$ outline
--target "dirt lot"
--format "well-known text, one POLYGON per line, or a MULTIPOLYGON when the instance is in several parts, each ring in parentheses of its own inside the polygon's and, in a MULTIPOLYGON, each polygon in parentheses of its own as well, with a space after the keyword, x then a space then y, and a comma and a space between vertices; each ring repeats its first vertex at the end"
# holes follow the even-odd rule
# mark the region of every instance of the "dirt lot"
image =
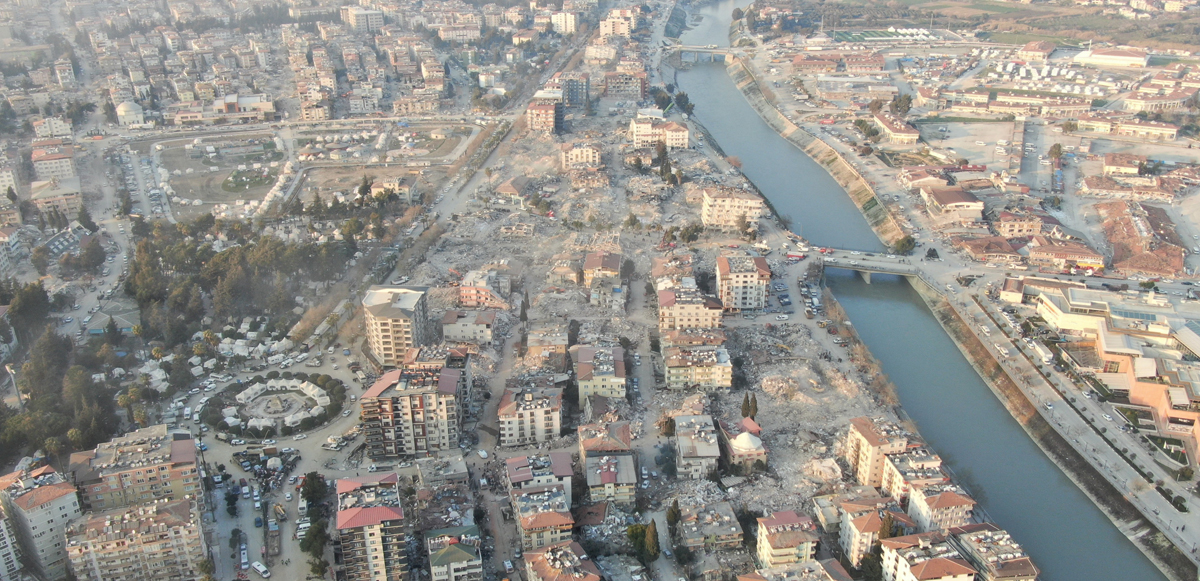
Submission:
MULTIPOLYGON (((166 143, 160 154, 161 165, 172 173, 170 182, 177 196, 186 200, 202 200, 199 206, 172 204, 178 218, 187 219, 192 215, 211 211, 215 204, 232 204, 237 200, 261 200, 273 185, 282 165, 282 153, 275 152, 273 143, 267 141, 265 151, 246 155, 230 155, 207 158, 198 151, 206 145, 221 145, 219 140, 206 141, 189 150, 185 146, 191 143, 188 139, 166 143), (271 162, 278 162, 278 167, 271 167, 271 162), (246 166, 245 170, 239 171, 239 166, 246 166)), ((268 140, 269 134, 245 136, 249 139, 268 140)))

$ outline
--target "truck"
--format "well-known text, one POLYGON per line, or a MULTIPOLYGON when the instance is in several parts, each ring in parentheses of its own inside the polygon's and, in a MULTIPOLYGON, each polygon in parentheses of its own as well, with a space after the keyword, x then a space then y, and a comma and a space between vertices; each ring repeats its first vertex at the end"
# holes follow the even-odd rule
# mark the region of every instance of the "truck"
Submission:
POLYGON ((1054 358, 1053 354, 1042 342, 1034 340, 1032 343, 1033 350, 1041 359, 1044 364, 1049 365, 1053 364, 1054 358))
POLYGON ((270 365, 274 365, 282 362, 285 358, 283 354, 276 354, 268 357, 266 362, 270 365))
POLYGON ((281 534, 279 524, 275 519, 269 519, 267 523, 267 554, 272 557, 277 556, 281 553, 281 534))
POLYGON ((286 521, 287 517, 287 514, 285 509, 281 503, 275 503, 273 506, 273 510, 277 520, 282 521, 286 521))
POLYGON ((224 432, 219 432, 216 434, 216 438, 220 441, 224 442, 228 442, 230 438, 229 434, 224 432))

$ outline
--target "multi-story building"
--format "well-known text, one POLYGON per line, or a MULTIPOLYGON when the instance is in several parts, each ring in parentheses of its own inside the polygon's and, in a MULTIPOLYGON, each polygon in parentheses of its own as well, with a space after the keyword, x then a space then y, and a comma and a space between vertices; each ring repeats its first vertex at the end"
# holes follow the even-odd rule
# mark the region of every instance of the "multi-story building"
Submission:
POLYGON ((48 181, 35 181, 30 184, 30 193, 29 200, 43 213, 54 211, 73 219, 77 214, 82 205, 81 181, 77 176, 63 179, 52 179, 48 181))
POLYGON ((707 477, 710 472, 716 468, 720 454, 718 439, 711 415, 681 415, 675 417, 676 465, 678 478, 702 479, 707 477))
POLYGON ((32 123, 36 137, 42 139, 64 137, 72 137, 72 123, 69 119, 65 119, 61 117, 48 117, 32 123))
POLYGON ((757 310, 766 307, 767 291, 771 276, 771 271, 764 257, 722 256, 717 259, 717 277, 720 300, 727 311, 740 310, 757 310))
POLYGON ((478 581, 482 579, 483 563, 481 553, 481 536, 477 525, 465 526, 431 530, 424 533, 429 562, 431 581, 478 581))
POLYGON ((5 166, 0 166, 0 195, 6 195, 9 188, 18 193, 21 191, 18 185, 16 168, 5 166))
POLYGON ((725 230, 736 230, 740 228, 755 228, 765 209, 764 201, 761 196, 748 191, 729 187, 707 187, 702 190, 702 205, 701 214, 702 222, 705 226, 725 230))
POLYGON ((976 581, 976 571, 957 551, 946 539, 942 533, 928 532, 885 539, 881 541, 882 555, 881 561, 884 581, 976 581))
POLYGON ((728 351, 722 347, 702 347, 696 348, 670 347, 663 350, 663 355, 666 371, 666 381, 668 389, 684 389, 695 388, 705 391, 730 388, 732 384, 732 363, 728 351))
POLYGON ((381 472, 369 476, 342 479, 337 482, 338 509, 336 517, 337 534, 340 539, 346 579, 350 581, 405 581, 408 577, 407 549, 405 542, 406 528, 398 474, 381 472))
POLYGON ((492 343, 496 313, 492 311, 475 312, 453 311, 447 311, 442 320, 442 336, 444 341, 470 343, 481 345, 486 345, 492 343))
POLYGON ((859 417, 851 419, 844 449, 844 457, 853 470, 857 481, 865 486, 880 487, 883 483, 885 456, 892 454, 897 454, 905 451, 909 442, 909 435, 893 422, 880 418, 859 417))
POLYGON ((524 556, 528 581, 603 581, 600 571, 578 542, 568 540, 563 542, 530 551, 524 556))
POLYGON ((632 455, 632 440, 630 423, 626 421, 598 423, 580 425, 577 429, 579 441, 581 459, 585 460, 589 457, 625 455, 632 455))
POLYGON ((815 559, 816 546, 819 539, 815 532, 815 524, 811 518, 806 515, 800 515, 793 511, 781 511, 772 513, 769 517, 758 517, 756 555, 760 567, 767 568, 808 561, 815 559))
POLYGON ((1036 581, 1040 571, 1023 549, 1008 533, 992 523, 978 523, 952 528, 948 532, 948 541, 958 552, 977 572, 976 581, 1036 581))
POLYGON ((73 146, 64 144, 61 139, 51 139, 34 142, 31 157, 37 181, 65 180, 76 177, 76 173, 73 146))
POLYGON ((712 504, 681 507, 681 516, 676 528, 676 533, 680 544, 693 550, 735 548, 743 543, 743 531, 731 504, 727 502, 718 502, 712 504))
POLYGON ((408 349, 429 343, 428 318, 425 287, 411 287, 375 285, 368 288, 363 300, 368 344, 375 359, 382 367, 395 367, 400 363, 408 349))
POLYGON ((587 143, 577 142, 563 144, 560 154, 560 161, 563 169, 582 167, 598 167, 602 165, 602 150, 598 145, 587 143))
POLYGON ((41 579, 58 580, 67 577, 69 562, 66 547, 65 531, 68 523, 81 515, 80 504, 76 489, 49 465, 32 470, 20 470, 0 477, 0 504, 17 541, 26 572, 41 579))
POLYGON ((619 254, 601 251, 586 254, 583 267, 583 283, 585 287, 591 287, 593 279, 598 278, 610 278, 619 277, 623 256, 619 254))
POLYGON ((177 500, 196 496, 203 505, 202 485, 197 468, 197 444, 189 432, 169 432, 166 425, 162 424, 136 430, 102 444, 91 450, 76 452, 69 457, 68 476, 79 489, 83 505, 91 510, 98 511, 137 505, 160 500, 177 500))
POLYGON ((966 525, 970 520, 975 502, 960 488, 950 483, 939 483, 925 486, 915 486, 910 489, 907 514, 916 522, 917 530, 922 532, 935 531, 944 532, 951 528, 966 525))
POLYGON ((1029 250, 1028 260, 1030 264, 1065 269, 1072 266, 1083 268, 1104 269, 1104 256, 1081 242, 1057 239, 1039 235, 1032 238, 1027 246, 1029 250))
POLYGON ((564 117, 562 101, 548 99, 532 99, 529 104, 526 111, 528 127, 531 131, 554 134, 562 130, 564 117))
POLYGON ((722 326, 722 316, 724 312, 721 302, 714 297, 702 294, 695 284, 693 278, 684 278, 682 286, 657 291, 659 331, 686 329, 714 329, 722 326))
POLYGON ((585 106, 590 98, 590 76, 587 72, 569 71, 555 73, 550 83, 557 86, 562 92, 562 99, 564 106, 571 107, 585 106))
POLYGON ((591 502, 608 501, 623 506, 631 506, 635 503, 638 480, 635 458, 631 455, 600 455, 594 454, 584 460, 586 478, 591 502))
POLYGON ((372 10, 359 6, 350 5, 341 7, 341 20, 349 28, 357 33, 367 33, 376 31, 382 28, 384 24, 384 16, 382 11, 376 10, 372 10))
POLYGON ((636 118, 631 120, 627 135, 635 148, 654 147, 660 142, 664 143, 668 149, 680 148, 685 149, 689 146, 689 130, 685 125, 675 122, 656 122, 650 118, 636 118))
POLYGON ((551 15, 551 22, 554 31, 561 35, 575 34, 578 26, 579 14, 572 12, 556 12, 551 15))
POLYGON ((509 494, 521 539, 523 549, 527 551, 570 540, 574 522, 563 486, 557 484, 544 487, 525 489, 512 489, 509 494))
POLYGON ((909 124, 902 118, 885 112, 881 112, 874 115, 874 123, 890 144, 909 145, 916 144, 920 138, 920 132, 909 124))
POLYGON ((611 97, 618 97, 625 96, 642 100, 646 98, 647 86, 647 77, 645 72, 627 72, 614 71, 604 73, 604 94, 611 97))
POLYGON ((383 375, 361 396, 362 416, 368 455, 374 459, 398 458, 408 456, 424 456, 437 452, 457 449, 461 423, 458 411, 461 370, 445 368, 437 372, 394 370, 383 375))
POLYGON ((588 397, 599 396, 614 398, 624 398, 626 394, 626 373, 624 357, 624 351, 621 347, 601 348, 577 345, 571 347, 569 351, 573 361, 578 389, 579 404, 588 397))
POLYGON ((562 451, 553 453, 511 458, 505 461, 505 477, 510 488, 516 490, 540 488, 557 484, 562 485, 568 506, 572 501, 572 480, 573 472, 571 455, 562 451))
POLYGON ((14 521, 5 514, 4 510, 0 509, 0 581, 20 581, 21 577, 20 573, 22 568, 20 549, 16 532, 12 528, 14 521))
POLYGON ((1034 214, 1017 213, 1002 211, 991 224, 998 235, 1007 238, 1019 237, 1036 235, 1041 233, 1043 221, 1040 217, 1034 214))
POLYGON ((910 444, 904 452, 886 455, 884 459, 882 480, 879 488, 883 493, 900 500, 906 500, 912 488, 946 482, 950 479, 941 468, 942 462, 941 458, 927 447, 910 444))
POLYGON ((82 581, 152 581, 160 579, 195 579, 201 577, 200 566, 208 558, 200 511, 192 499, 158 501, 84 515, 68 524, 66 531, 66 545, 74 577, 82 581))
POLYGON ((526 388, 518 390, 507 389, 500 401, 498 412, 500 427, 500 446, 518 446, 548 442, 560 436, 561 428, 562 398, 562 390, 557 388, 526 388))
POLYGON ((475 269, 465 273, 458 287, 458 304, 463 307, 472 308, 486 308, 507 309, 509 305, 505 299, 509 295, 511 288, 511 277, 496 270, 482 269, 475 269))

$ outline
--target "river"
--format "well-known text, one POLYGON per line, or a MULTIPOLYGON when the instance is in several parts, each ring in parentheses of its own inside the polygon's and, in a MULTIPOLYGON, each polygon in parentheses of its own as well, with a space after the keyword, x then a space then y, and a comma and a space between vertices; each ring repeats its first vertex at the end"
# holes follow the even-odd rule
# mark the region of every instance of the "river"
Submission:
MULTIPOLYGON (((831 270, 829 283, 862 338, 896 385, 901 404, 926 439, 994 521, 1012 533, 1027 550, 1048 581, 1147 580, 1166 578, 1101 512, 1030 439, 960 353, 910 284, 898 277, 873 275, 870 286, 848 271, 831 270)), ((727 155, 740 158, 744 172, 771 201, 779 213, 793 219, 793 229, 818 245, 877 250, 883 247, 843 190, 816 162, 778 135, 758 117, 726 74, 723 65, 705 65, 679 72, 676 83, 691 96, 697 120, 707 128, 727 155)), ((744 0, 723 0, 695 10, 704 19, 681 37, 684 44, 728 46, 728 29, 733 8, 749 4, 744 0)))

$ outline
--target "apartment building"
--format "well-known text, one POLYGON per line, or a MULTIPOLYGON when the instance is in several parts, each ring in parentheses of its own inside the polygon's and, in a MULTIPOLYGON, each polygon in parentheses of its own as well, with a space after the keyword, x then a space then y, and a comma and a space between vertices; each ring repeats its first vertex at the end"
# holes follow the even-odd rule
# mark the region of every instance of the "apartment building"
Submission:
POLYGON ((760 567, 767 568, 814 560, 819 538, 816 534, 814 521, 806 515, 801 515, 793 511, 777 511, 766 517, 757 517, 757 530, 756 557, 760 567))
POLYGON ((999 236, 1010 238, 1037 235, 1041 233, 1043 221, 1039 216, 1033 214, 1017 213, 1002 211, 992 223, 993 228, 999 236))
POLYGON ((343 571, 348 581, 404 581, 408 579, 407 547, 405 541, 406 527, 398 474, 382 472, 366 476, 337 480, 338 509, 336 516, 336 528, 343 555, 343 571))
POLYGON ((43 119, 35 121, 32 124, 36 137, 42 139, 64 137, 72 137, 72 123, 69 119, 65 119, 61 117, 48 117, 43 119))
POLYGON ((632 455, 603 456, 594 454, 584 460, 586 477, 590 502, 608 501, 624 507, 632 506, 635 502, 638 480, 636 461, 632 455))
POLYGON ((563 104, 559 101, 548 99, 532 99, 526 109, 527 123, 530 131, 543 133, 554 134, 562 131, 564 117, 563 104))
POLYGON ((506 299, 510 294, 512 285, 510 276, 493 269, 474 269, 465 273, 458 287, 458 302, 459 306, 470 308, 484 308, 507 309, 509 305, 506 299))
POLYGON ((518 446, 548 442, 561 436, 562 390, 557 388, 531 388, 507 389, 501 399, 498 411, 500 426, 500 446, 518 446))
POLYGON ((629 72, 613 71, 604 73, 604 95, 612 97, 628 97, 642 100, 646 98, 648 85, 646 72, 629 72))
POLYGON ((736 548, 743 543, 743 531, 731 504, 727 502, 718 502, 712 504, 681 507, 681 516, 676 528, 676 534, 680 544, 693 550, 704 549, 708 550, 736 548))
POLYGON ((885 112, 875 113, 873 118, 875 126, 877 127, 889 143, 900 145, 909 145, 916 144, 920 138, 920 132, 900 117, 885 112))
POLYGON ((384 26, 384 16, 382 11, 368 9, 361 6, 351 6, 341 6, 341 20, 350 29, 355 32, 360 34, 374 32, 380 29, 384 26))
POLYGON ((883 483, 884 467, 887 455, 900 453, 906 450, 910 436, 895 423, 881 418, 858 417, 851 420, 844 448, 843 456, 854 471, 857 482, 863 485, 879 488, 883 483))
POLYGON ((570 540, 574 522, 563 485, 556 484, 544 487, 511 490, 509 494, 521 539, 523 549, 527 551, 570 540))
POLYGON ((574 34, 578 28, 579 14, 574 12, 554 12, 551 16, 551 22, 553 31, 561 35, 567 35, 574 34))
POLYGON ((426 344, 430 341, 426 294, 428 288, 374 285, 367 289, 362 302, 364 308, 366 332, 371 353, 381 367, 393 367, 398 366, 408 349, 426 344))
POLYGON ((590 76, 587 72, 569 71, 561 71, 554 74, 549 84, 558 87, 562 92, 562 98, 564 106, 571 107, 585 106, 590 98, 590 76))
POLYGON ((1093 250, 1084 243, 1040 236, 1033 236, 1027 247, 1029 251, 1028 260, 1031 265, 1051 266, 1060 269, 1071 267, 1102 269, 1105 263, 1104 256, 1093 250))
POLYGON ((573 361, 578 389, 579 403, 590 396, 600 396, 612 398, 624 398, 626 394, 626 371, 624 357, 624 350, 620 347, 602 348, 577 345, 571 347, 569 351, 573 361))
POLYGON ((861 505, 842 504, 841 526, 839 528, 839 544, 846 559, 855 567, 859 566, 863 557, 869 553, 880 538, 880 533, 889 520, 894 528, 889 533, 909 534, 915 531, 915 526, 912 521, 896 504, 893 499, 882 499, 878 501, 861 505))
POLYGON ((718 439, 712 417, 708 415, 681 415, 675 417, 676 465, 678 478, 703 479, 716 467, 720 454, 718 439))
POLYGON ((977 571, 976 581, 1036 581, 1040 571, 1020 545, 1014 541, 1009 533, 993 523, 977 523, 949 529, 948 540, 964 560, 977 571))
POLYGON ((99 445, 95 449, 71 453, 67 470, 68 477, 79 489, 83 505, 93 511, 99 511, 136 505, 162 500, 177 500, 196 496, 203 505, 202 487, 197 468, 196 442, 188 432, 169 432, 165 423, 139 429, 99 445))
POLYGON ((72 177, 63 179, 52 179, 48 181, 35 181, 30 184, 30 191, 29 200, 43 213, 57 212, 72 219, 76 216, 83 203, 79 177, 72 177))
POLYGON ((620 270, 623 259, 621 254, 600 251, 586 254, 583 267, 583 286, 590 288, 594 279, 599 278, 615 278, 620 276, 620 270))
POLYGON ((34 141, 31 157, 37 181, 66 180, 77 176, 74 158, 74 146, 64 144, 61 139, 34 141))
POLYGON ((0 509, 0 581, 20 581, 22 565, 18 537, 13 528, 15 522, 6 515, 4 511, 0 509))
POLYGON ((550 325, 552 326, 537 327, 530 330, 526 340, 526 357, 542 359, 568 355, 568 351, 566 327, 559 325, 550 325))
POLYGON ((732 364, 728 351, 722 347, 701 347, 695 348, 672 347, 662 350, 666 371, 667 388, 677 390, 694 388, 704 391, 730 388, 732 384, 732 364))
POLYGON ((446 368, 436 372, 392 370, 381 377, 361 396, 362 416, 368 456, 374 459, 391 459, 413 456, 426 456, 440 451, 457 450, 462 419, 458 415, 460 370, 446 368))
POLYGON ((82 514, 76 489, 49 465, 31 470, 20 470, 0 477, 0 504, 16 539, 26 572, 42 579, 57 580, 66 577, 70 562, 67 554, 65 532, 68 523, 82 514))
POLYGON ((691 285, 657 291, 659 331, 687 329, 713 329, 721 327, 724 310, 720 301, 714 297, 704 295, 694 284, 694 279, 684 279, 693 281, 691 285))
POLYGON ((910 490, 907 514, 916 522, 917 530, 922 532, 935 531, 946 531, 951 528, 967 525, 970 520, 975 502, 960 488, 948 482, 924 486, 914 487, 910 490))
POLYGON ((976 581, 976 571, 946 539, 942 533, 929 532, 886 539, 881 541, 882 555, 881 561, 884 581, 976 581))
POLYGON ((478 526, 465 526, 431 530, 424 533, 430 569, 431 581, 480 581, 483 577, 483 564, 481 552, 481 536, 478 526))
POLYGON ((626 421, 609 422, 585 424, 578 426, 577 431, 579 442, 581 459, 585 460, 590 456, 605 456, 632 455, 632 439, 630 423, 626 421))
POLYGON ((767 292, 771 276, 771 271, 764 257, 722 256, 717 259, 717 277, 719 297, 726 311, 756 310, 765 308, 767 303, 767 292))
POLYGON ((765 213, 765 205, 762 197, 749 191, 728 187, 707 187, 702 190, 702 204, 701 213, 702 223, 707 227, 733 231, 741 227, 756 228, 758 221, 765 213))
POLYGON ((602 165, 602 150, 598 145, 587 143, 576 142, 563 144, 560 153, 560 163, 563 168, 577 168, 582 167, 587 168, 598 167, 602 165))
POLYGON ((5 195, 10 187, 15 192, 20 192, 18 185, 16 169, 12 167, 0 166, 0 195, 5 195))
POLYGON ((446 311, 442 319, 442 337, 444 341, 468 343, 479 345, 489 345, 492 341, 496 315, 494 311, 473 312, 459 311, 446 311))
POLYGON ((199 567, 208 557, 204 539, 201 515, 193 499, 157 501, 139 505, 86 514, 72 521, 66 528, 66 546, 74 577, 82 581, 154 581, 160 579, 194 579, 200 577, 199 567))
POLYGON ((573 468, 570 454, 563 452, 533 455, 510 458, 505 461, 505 478, 511 490, 519 490, 539 488, 555 485, 562 485, 568 506, 572 503, 572 484, 573 468))
POLYGON ((627 18, 616 17, 609 17, 600 21, 600 33, 602 38, 616 37, 629 38, 632 32, 636 27, 636 20, 627 18))
POLYGON ((942 459, 928 447, 910 445, 906 451, 900 453, 885 455, 880 489, 883 493, 900 500, 906 500, 912 488, 948 482, 949 478, 942 469, 942 459))
POLYGON ((631 120, 627 135, 635 148, 655 147, 660 141, 669 149, 681 148, 686 149, 689 144, 689 130, 685 125, 675 122, 657 122, 649 118, 636 118, 631 120))
POLYGON ((524 556, 528 581, 602 581, 601 572, 579 543, 568 540, 528 552, 524 556))

